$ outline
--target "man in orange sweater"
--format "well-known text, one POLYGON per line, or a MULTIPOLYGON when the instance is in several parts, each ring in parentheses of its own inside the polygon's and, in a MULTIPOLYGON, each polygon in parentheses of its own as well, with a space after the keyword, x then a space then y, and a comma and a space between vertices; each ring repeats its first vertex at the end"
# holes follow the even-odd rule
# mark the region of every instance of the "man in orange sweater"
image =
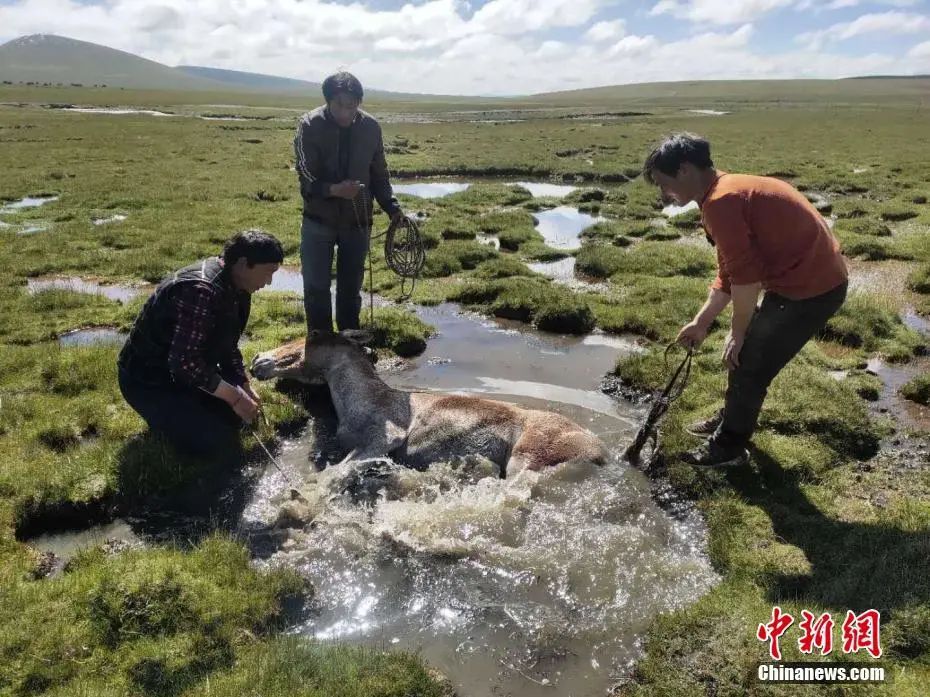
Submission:
POLYGON ((703 308, 678 334, 678 343, 695 348, 704 340, 714 319, 733 301, 732 321, 721 358, 728 369, 728 383, 724 407, 718 414, 691 427, 692 434, 710 437, 703 446, 683 454, 683 460, 697 466, 721 467, 748 463, 748 445, 769 386, 779 372, 841 307, 846 297, 848 273, 839 245, 822 216, 802 194, 788 184, 775 178, 727 173, 714 168, 707 140, 690 134, 677 134, 664 141, 649 155, 644 166, 644 178, 660 187, 663 197, 682 205, 692 201, 698 202, 707 239, 717 248, 718 273, 703 308), (757 308, 760 291, 765 293, 757 308))

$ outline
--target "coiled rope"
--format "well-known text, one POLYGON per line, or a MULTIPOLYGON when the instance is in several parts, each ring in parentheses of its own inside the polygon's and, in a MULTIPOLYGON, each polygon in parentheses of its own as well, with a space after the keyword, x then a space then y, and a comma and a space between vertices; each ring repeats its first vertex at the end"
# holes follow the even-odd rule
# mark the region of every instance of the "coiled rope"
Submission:
POLYGON ((351 200, 359 231, 369 230, 368 250, 369 300, 370 325, 374 326, 373 301, 374 292, 373 274, 372 241, 384 237, 384 256, 387 267, 401 279, 401 300, 408 300, 412 295, 418 278, 426 262, 426 248, 417 224, 414 219, 406 215, 392 220, 386 231, 375 235, 370 232, 372 221, 366 214, 371 203, 368 187, 361 185, 358 195, 351 200))

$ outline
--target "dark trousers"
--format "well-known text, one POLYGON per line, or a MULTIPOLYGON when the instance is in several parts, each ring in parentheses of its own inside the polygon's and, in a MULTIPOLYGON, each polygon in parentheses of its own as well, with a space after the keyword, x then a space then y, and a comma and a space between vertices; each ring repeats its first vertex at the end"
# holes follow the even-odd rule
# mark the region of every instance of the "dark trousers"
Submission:
POLYGON ((359 316, 362 302, 360 293, 363 281, 370 231, 356 228, 335 228, 305 217, 302 224, 300 253, 304 288, 304 301, 308 330, 332 331, 332 302, 330 292, 332 266, 335 246, 339 246, 336 261, 336 321, 339 330, 359 328, 359 316))
POLYGON ((729 372, 723 420, 712 439, 723 447, 743 447, 748 443, 756 428, 759 414, 770 384, 784 367, 841 307, 846 297, 847 282, 821 295, 802 300, 792 300, 768 291, 752 317, 739 357, 739 366, 729 372))
POLYGON ((152 431, 164 435, 177 449, 196 456, 212 459, 225 457, 239 451, 239 430, 243 422, 225 402, 198 389, 172 385, 150 385, 134 379, 121 369, 119 375, 119 388, 127 402, 147 423, 152 431))

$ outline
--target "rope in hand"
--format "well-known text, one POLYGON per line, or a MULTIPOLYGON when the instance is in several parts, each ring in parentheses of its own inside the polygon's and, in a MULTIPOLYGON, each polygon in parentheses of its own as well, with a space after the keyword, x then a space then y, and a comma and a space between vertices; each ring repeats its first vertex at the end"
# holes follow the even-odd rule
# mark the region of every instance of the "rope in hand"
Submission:
MULTIPOLYGON (((306 499, 300 494, 293 481, 284 470, 265 444, 258 434, 257 428, 253 426, 249 427, 251 433, 269 459, 291 488, 289 492, 292 500, 299 500, 306 503, 306 499)), ((270 427, 270 423, 264 410, 260 408, 259 411, 266 425, 270 427)))
MULTIPOLYGON (((406 300, 412 296, 415 286, 426 260, 425 244, 415 220, 406 215, 393 219, 386 231, 376 235, 369 234, 368 245, 369 303, 370 325, 374 327, 373 302, 374 291, 373 280, 372 240, 384 237, 384 256, 387 267, 401 278, 401 300, 406 300), (410 285, 408 290, 407 285, 408 280, 410 285)), ((361 185, 358 195, 351 200, 359 231, 370 230, 371 222, 367 215, 370 198, 367 187, 361 185)))
MULTIPOLYGON (((638 431, 633 441, 624 452, 624 459, 634 465, 640 464, 641 451, 648 441, 652 441, 652 455, 646 465, 647 469, 652 467, 658 454, 658 434, 657 430, 658 422, 668 410, 671 404, 681 396, 687 384, 690 375, 694 350, 693 347, 688 347, 684 358, 672 375, 662 392, 655 398, 643 424, 638 431)), ((669 352, 678 345, 674 342, 666 347, 664 354, 665 365, 667 371, 669 352)))

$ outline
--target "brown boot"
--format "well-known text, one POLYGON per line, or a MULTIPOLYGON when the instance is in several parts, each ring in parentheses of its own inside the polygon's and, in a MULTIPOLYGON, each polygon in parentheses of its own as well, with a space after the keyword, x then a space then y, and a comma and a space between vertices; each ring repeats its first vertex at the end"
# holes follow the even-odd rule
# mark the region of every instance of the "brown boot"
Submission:
POLYGON ((706 438, 710 437, 716 430, 723 420, 723 409, 720 409, 707 419, 694 422, 686 428, 686 432, 697 437, 706 438))

